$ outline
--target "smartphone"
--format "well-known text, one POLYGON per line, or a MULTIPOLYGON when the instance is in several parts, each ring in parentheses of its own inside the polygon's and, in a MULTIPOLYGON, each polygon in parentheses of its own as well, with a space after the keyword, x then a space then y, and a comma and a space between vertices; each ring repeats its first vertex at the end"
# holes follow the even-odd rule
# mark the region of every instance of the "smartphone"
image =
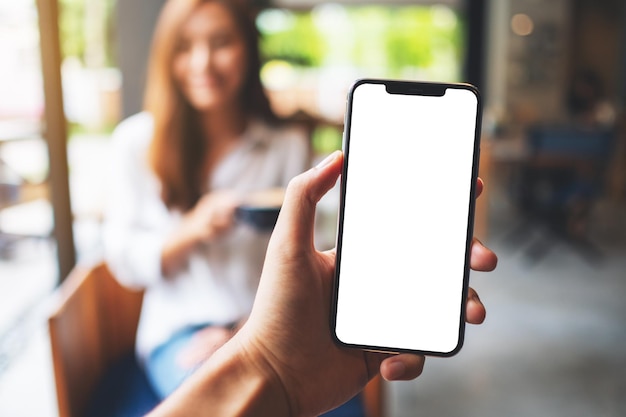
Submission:
POLYGON ((480 147, 481 104, 478 89, 468 84, 433 83, 365 79, 356 81, 349 91, 343 137, 344 164, 342 173, 337 238, 337 251, 331 324, 336 342, 342 345, 376 351, 393 352, 411 352, 450 357, 459 351, 463 342, 465 322, 465 306, 469 275, 469 252, 473 231, 474 204, 480 147))

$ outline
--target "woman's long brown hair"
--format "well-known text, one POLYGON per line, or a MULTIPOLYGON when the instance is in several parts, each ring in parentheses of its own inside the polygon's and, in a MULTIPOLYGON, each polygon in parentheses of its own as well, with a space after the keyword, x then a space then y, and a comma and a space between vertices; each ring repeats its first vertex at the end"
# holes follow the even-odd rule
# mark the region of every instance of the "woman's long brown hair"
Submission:
POLYGON ((153 38, 148 70, 144 108, 152 115, 154 122, 154 131, 148 154, 148 161, 150 166, 160 180, 162 189, 161 197, 168 208, 186 211, 193 207, 202 194, 206 184, 202 174, 207 150, 207 141, 202 138, 195 111, 185 98, 175 82, 172 65, 179 40, 179 33, 184 22, 197 7, 206 2, 213 1, 224 5, 232 14, 243 36, 246 46, 248 67, 245 81, 242 87, 239 102, 246 116, 254 116, 271 123, 278 121, 271 109, 260 80, 260 58, 258 46, 259 37, 251 11, 247 9, 241 0, 169 0, 162 9, 153 38))

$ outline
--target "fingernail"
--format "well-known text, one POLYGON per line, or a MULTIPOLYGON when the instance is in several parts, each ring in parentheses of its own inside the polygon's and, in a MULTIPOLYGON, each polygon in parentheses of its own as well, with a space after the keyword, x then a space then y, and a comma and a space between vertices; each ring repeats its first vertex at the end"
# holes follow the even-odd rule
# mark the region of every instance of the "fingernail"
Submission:
POLYGON ((336 159, 340 153, 340 151, 336 150, 328 156, 315 166, 316 169, 320 169, 328 165, 336 159))
POLYGON ((394 361, 388 365, 389 373, 389 379, 392 380, 396 380, 400 379, 404 377, 406 371, 406 367, 404 363, 398 360, 399 361, 394 361))

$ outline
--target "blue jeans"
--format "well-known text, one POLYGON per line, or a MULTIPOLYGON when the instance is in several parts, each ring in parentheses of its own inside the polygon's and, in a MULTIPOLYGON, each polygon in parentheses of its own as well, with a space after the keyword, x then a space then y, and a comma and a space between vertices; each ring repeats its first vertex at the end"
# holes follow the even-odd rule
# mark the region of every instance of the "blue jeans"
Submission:
POLYGON ((195 371, 195 368, 189 369, 180 367, 177 363, 176 359, 179 353, 187 344, 196 332, 207 325, 189 326, 178 332, 167 341, 152 352, 149 356, 145 364, 145 371, 151 385, 160 398, 163 399, 170 395, 181 383, 195 371))

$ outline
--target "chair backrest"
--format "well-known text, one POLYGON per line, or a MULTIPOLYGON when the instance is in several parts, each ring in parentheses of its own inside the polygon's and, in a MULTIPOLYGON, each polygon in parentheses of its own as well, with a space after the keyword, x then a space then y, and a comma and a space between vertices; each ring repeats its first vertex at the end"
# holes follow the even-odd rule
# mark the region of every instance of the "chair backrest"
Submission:
POLYGON ((108 367, 134 348, 137 327, 143 296, 143 292, 135 292, 121 286, 112 275, 104 263, 90 268, 75 268, 59 289, 58 305, 50 316, 48 321, 59 412, 59 417, 77 417, 83 415, 93 393, 94 388, 108 367))

